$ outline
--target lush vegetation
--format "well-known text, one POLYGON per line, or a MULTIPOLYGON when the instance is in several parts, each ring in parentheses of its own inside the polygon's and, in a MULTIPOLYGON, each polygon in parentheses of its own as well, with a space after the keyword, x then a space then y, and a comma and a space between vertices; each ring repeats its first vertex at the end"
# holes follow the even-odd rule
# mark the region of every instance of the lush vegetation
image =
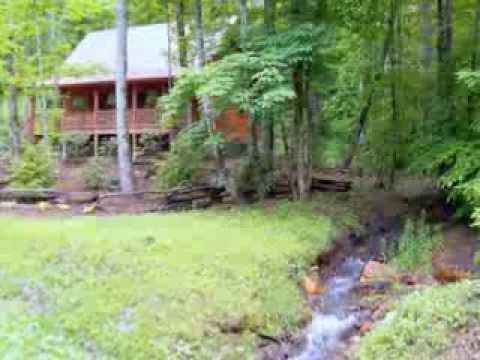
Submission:
POLYGON ((328 247, 334 231, 328 219, 314 214, 312 209, 281 203, 270 207, 185 213, 169 215, 109 218, 43 219, 1 218, 0 257, 1 280, 0 285, 0 353, 7 358, 82 359, 86 357, 125 359, 140 358, 211 359, 221 352, 228 358, 245 359, 250 357, 254 348, 255 332, 276 334, 282 329, 295 329, 308 306, 303 300, 297 286, 300 275, 316 253, 328 247))
POLYGON ((442 234, 434 229, 426 223, 424 219, 415 222, 411 220, 407 220, 403 232, 394 248, 386 249, 386 259, 399 269, 430 272, 432 269, 432 260, 434 252, 441 246, 442 238, 442 234))
POLYGON ((480 287, 479 282, 468 282, 442 287, 435 287, 425 290, 415 292, 401 300, 383 322, 379 324, 368 334, 362 340, 358 358, 367 360, 374 359, 433 359, 438 357, 447 346, 457 331, 463 327, 480 321, 480 300, 478 296, 480 287))
POLYGON ((22 154, 19 160, 13 163, 11 171, 12 175, 13 185, 19 188, 41 188, 49 188, 54 184, 55 168, 54 160, 50 151, 46 146, 34 146, 30 144, 25 144, 22 154))

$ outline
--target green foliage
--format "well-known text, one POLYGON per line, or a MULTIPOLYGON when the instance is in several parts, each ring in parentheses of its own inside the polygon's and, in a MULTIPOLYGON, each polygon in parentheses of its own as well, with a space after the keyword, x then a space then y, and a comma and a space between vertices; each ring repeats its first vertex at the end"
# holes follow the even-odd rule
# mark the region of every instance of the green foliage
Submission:
POLYGON ((434 145, 418 147, 419 155, 412 166, 417 168, 421 168, 437 176, 439 185, 449 192, 449 199, 459 205, 459 215, 465 215, 470 216, 474 208, 480 204, 480 184, 478 177, 480 174, 480 142, 470 138, 470 140, 444 141, 434 145))
POLYGON ((77 157, 83 157, 91 155, 91 145, 90 136, 78 134, 72 135, 61 135, 61 141, 67 143, 68 156, 76 158, 77 157))
POLYGON ((474 262, 477 266, 480 266, 480 251, 478 251, 475 253, 474 262))
POLYGON ((438 358, 441 353, 448 345, 454 330, 473 322, 478 322, 480 318, 480 305, 478 297, 479 282, 468 282, 442 287, 435 287, 410 294, 396 305, 393 311, 387 315, 385 320, 379 324, 361 340, 359 354, 360 360, 368 360, 373 359, 384 360, 397 359, 401 360, 418 359, 431 359, 438 358))
POLYGON ((11 171, 12 175, 12 185, 17 188, 24 188, 28 189, 33 188, 48 188, 52 186, 55 180, 54 173, 54 161, 49 148, 43 145, 24 144, 22 151, 21 158, 13 163, 11 171))
POLYGON ((107 157, 96 157, 89 160, 85 167, 83 169, 81 175, 82 179, 86 186, 88 190, 103 191, 111 191, 116 189, 118 184, 118 180, 113 171, 114 167, 114 159, 107 157))
POLYGON ((181 185, 187 185, 191 184, 197 179, 199 174, 202 169, 202 161, 206 159, 207 153, 207 148, 208 134, 204 125, 200 123, 195 124, 182 130, 176 137, 171 145, 171 149, 167 157, 166 161, 159 161, 156 166, 156 182, 159 188, 163 189, 181 185))
POLYGON ((228 349, 228 359, 248 359, 254 356, 256 340, 252 332, 258 329, 273 334, 286 330, 297 330, 300 316, 307 306, 297 288, 301 269, 306 269, 317 253, 329 247, 333 228, 327 219, 290 203, 283 202, 267 208, 255 207, 152 216, 136 216, 113 218, 38 219, 0 218, 2 233, 0 240, 0 264, 2 271, 0 286, 0 353, 5 357, 16 358, 83 359, 93 355, 107 359, 213 359, 220 349, 228 349), (239 334, 234 336, 221 332, 225 325, 238 320, 245 329, 239 334))
POLYGON ((432 267, 432 258, 434 250, 440 245, 442 239, 440 234, 435 232, 428 224, 426 224, 424 219, 415 222, 411 220, 407 220, 402 234, 398 242, 398 246, 391 255, 390 253, 392 263, 400 269, 411 270, 431 271, 432 267))

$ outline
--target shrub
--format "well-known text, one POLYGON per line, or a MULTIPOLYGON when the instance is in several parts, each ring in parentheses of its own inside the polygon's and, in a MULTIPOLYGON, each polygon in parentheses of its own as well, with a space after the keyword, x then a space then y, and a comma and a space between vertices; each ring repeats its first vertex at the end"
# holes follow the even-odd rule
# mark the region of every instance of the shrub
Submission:
POLYGON ((91 155, 90 135, 84 135, 76 134, 74 135, 66 135, 62 136, 62 140, 68 145, 67 150, 68 148, 68 155, 72 157, 85 157, 91 155))
POLYGON ((200 174, 202 161, 206 158, 207 154, 206 142, 208 137, 207 132, 203 124, 197 123, 181 131, 177 136, 172 144, 170 153, 168 155, 166 162, 158 162, 156 165, 156 182, 159 188, 167 188, 180 185, 188 185, 193 183, 195 178, 200 174))
POLYGON ((433 230, 422 218, 416 222, 409 220, 406 222, 404 230, 399 240, 397 249, 394 250, 392 260, 393 264, 400 268, 410 270, 418 270, 431 271, 432 265, 432 258, 435 248, 440 245, 441 239, 441 235, 433 230))
POLYGON ((36 188, 47 188, 52 186, 55 180, 54 173, 54 162, 49 148, 43 145, 37 145, 27 144, 23 147, 21 156, 19 160, 13 163, 11 171, 12 175, 12 184, 14 187, 31 189, 36 188))
POLYGON ((90 159, 86 167, 82 171, 82 179, 86 185, 87 189, 97 191, 106 191, 113 190, 117 187, 118 181, 117 177, 114 175, 112 170, 114 166, 111 158, 103 157, 99 157, 90 159))

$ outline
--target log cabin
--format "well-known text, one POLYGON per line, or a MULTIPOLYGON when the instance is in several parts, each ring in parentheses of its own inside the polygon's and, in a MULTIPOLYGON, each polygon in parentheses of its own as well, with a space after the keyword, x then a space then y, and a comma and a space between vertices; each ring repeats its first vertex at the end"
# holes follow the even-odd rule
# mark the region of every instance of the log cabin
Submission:
MULTIPOLYGON (((80 75, 56 79, 54 83, 62 99, 63 115, 56 127, 60 134, 74 134, 91 135, 96 155, 100 137, 116 137, 115 108, 115 79, 116 29, 90 32, 70 54, 65 62, 68 67, 77 68, 80 75)), ((148 134, 169 140, 177 129, 172 129, 163 124, 161 111, 156 106, 158 97, 167 94, 179 69, 176 63, 176 47, 169 34, 169 24, 153 24, 142 26, 135 26, 128 29, 127 77, 128 97, 128 129, 131 139, 134 156, 139 136, 148 134)), ((248 119, 244 114, 240 114, 232 107, 220 114, 215 120, 215 126, 225 137, 227 141, 244 143, 248 133, 248 119)), ((198 112, 193 105, 190 114, 177 121, 180 127, 198 119, 198 112)), ((35 116, 32 116, 27 128, 38 135, 35 124, 35 116)))

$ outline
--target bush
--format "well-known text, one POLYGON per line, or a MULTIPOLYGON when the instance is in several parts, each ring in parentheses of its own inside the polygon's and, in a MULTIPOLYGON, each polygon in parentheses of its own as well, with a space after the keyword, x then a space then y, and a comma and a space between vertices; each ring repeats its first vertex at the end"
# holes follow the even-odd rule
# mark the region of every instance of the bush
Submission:
POLYGON ((172 144, 170 153, 168 155, 166 162, 158 162, 156 165, 156 182, 159 188, 163 189, 175 186, 192 184, 196 178, 200 175, 201 165, 207 154, 206 142, 208 137, 207 132, 203 124, 197 123, 181 131, 177 136, 172 144))
POLYGON ((68 144, 68 155, 72 157, 85 157, 91 155, 90 135, 84 135, 76 134, 74 135, 67 135, 62 137, 63 141, 68 144))
POLYGON ((404 230, 399 240, 397 249, 394 249, 392 256, 386 256, 391 258, 392 263, 399 268, 409 270, 421 270, 429 272, 432 268, 432 258, 434 250, 441 244, 441 235, 433 230, 422 217, 417 223, 410 220, 406 222, 404 230))
POLYGON ((85 184, 87 189, 97 191, 106 191, 113 190, 117 187, 118 183, 118 178, 114 175, 112 170, 114 166, 111 158, 103 157, 99 157, 90 159, 86 167, 82 171, 81 177, 85 184))
POLYGON ((28 189, 39 188, 47 188, 52 186, 55 180, 54 173, 54 162, 49 148, 43 145, 36 145, 28 144, 23 147, 21 156, 19 160, 13 163, 11 171, 12 175, 12 185, 17 188, 24 188, 28 189))

